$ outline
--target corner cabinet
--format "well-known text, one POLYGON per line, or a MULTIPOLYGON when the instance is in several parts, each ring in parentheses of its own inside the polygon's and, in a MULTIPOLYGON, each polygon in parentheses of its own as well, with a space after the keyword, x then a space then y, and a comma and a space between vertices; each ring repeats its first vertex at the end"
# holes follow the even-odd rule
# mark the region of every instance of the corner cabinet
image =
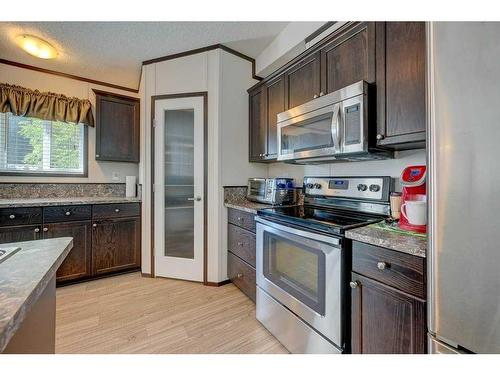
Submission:
POLYGON ((426 128, 426 66, 425 22, 350 22, 333 33, 248 90, 249 94, 250 128, 250 149, 249 160, 255 162, 277 161, 277 114, 321 96, 335 91, 361 80, 365 81, 373 85, 376 105, 376 117, 369 130, 370 143, 389 150, 399 150, 425 148, 426 128))
POLYGON ((139 161, 140 113, 139 99, 101 91, 97 90, 93 90, 96 96, 96 160, 101 161, 133 162, 138 163, 139 161))
POLYGON ((425 148, 426 136, 426 37, 425 22, 386 22, 377 24, 377 133, 376 137, 378 146, 398 150, 425 148))

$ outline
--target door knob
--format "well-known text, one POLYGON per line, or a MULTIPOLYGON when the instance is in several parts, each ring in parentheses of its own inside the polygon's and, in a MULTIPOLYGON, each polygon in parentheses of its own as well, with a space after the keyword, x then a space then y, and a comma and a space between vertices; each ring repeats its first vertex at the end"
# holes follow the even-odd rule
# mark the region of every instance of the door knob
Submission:
POLYGON ((359 285, 359 282, 357 281, 351 281, 349 284, 352 289, 356 289, 359 285))
POLYGON ((201 201, 201 197, 200 196, 196 196, 196 197, 189 198, 186 200, 191 201, 201 201))

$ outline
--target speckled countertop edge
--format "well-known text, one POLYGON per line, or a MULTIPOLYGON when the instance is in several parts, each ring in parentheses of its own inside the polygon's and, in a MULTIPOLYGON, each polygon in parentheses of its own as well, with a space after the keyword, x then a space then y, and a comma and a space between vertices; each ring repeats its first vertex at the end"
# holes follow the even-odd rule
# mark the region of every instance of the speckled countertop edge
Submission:
POLYGON ((373 225, 369 225, 349 230, 347 230, 345 234, 347 238, 358 241, 382 247, 420 257, 426 258, 427 240, 425 237, 418 237, 401 233, 392 232, 373 225))
POLYGON ((0 199, 0 208, 30 207, 58 206, 63 205, 75 205, 117 203, 130 203, 141 202, 140 197, 134 197, 130 198, 126 197, 111 197, 84 197, 62 198, 22 198, 0 199))
POLYGON ((246 201, 241 201, 237 202, 225 202, 224 204, 226 207, 236 209, 250 213, 257 214, 257 211, 261 209, 272 208, 273 206, 271 205, 254 202, 246 201))
POLYGON ((18 246, 22 249, 0 264, 0 353, 4 350, 25 319, 29 312, 49 283, 73 246, 73 238, 65 237, 51 239, 22 242, 0 245, 6 247, 18 246), (32 253, 39 253, 49 265, 36 261, 39 257, 34 257, 32 253), (21 276, 17 273, 25 271, 21 276), (37 271, 37 267, 44 267, 37 271))

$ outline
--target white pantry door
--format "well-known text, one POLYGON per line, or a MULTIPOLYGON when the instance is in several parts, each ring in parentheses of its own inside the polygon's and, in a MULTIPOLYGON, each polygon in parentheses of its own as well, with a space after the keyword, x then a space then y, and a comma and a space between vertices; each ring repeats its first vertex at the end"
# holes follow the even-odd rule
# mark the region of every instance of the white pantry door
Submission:
POLYGON ((204 213, 204 99, 200 96, 155 100, 155 126, 154 131, 155 153, 154 170, 155 176, 154 211, 155 221, 154 236, 155 258, 155 275, 159 276, 203 282, 204 213))

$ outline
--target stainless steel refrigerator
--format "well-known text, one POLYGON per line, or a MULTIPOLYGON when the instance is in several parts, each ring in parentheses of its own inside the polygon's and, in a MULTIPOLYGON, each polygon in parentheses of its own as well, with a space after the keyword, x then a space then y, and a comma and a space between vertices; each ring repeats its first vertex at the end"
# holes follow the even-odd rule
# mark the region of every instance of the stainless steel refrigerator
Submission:
POLYGON ((465 23, 447 22, 439 22, 428 25, 429 65, 429 112, 428 151, 429 175, 428 184, 430 208, 429 212, 428 295, 429 352, 442 353, 472 352, 477 353, 500 353, 500 23, 476 22, 465 23))

